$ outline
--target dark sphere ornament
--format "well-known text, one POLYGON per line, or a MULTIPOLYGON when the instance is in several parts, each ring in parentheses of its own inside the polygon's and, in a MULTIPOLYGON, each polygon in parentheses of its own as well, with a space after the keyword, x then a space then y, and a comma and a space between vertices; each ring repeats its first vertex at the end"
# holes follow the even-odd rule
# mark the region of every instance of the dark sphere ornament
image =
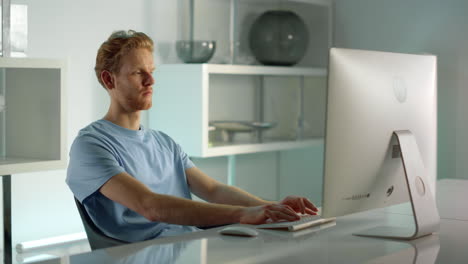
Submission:
POLYGON ((307 27, 301 18, 295 12, 279 10, 272 10, 261 14, 254 22, 249 33, 250 47, 256 59, 261 63, 267 65, 290 66, 299 62, 302 58, 307 50, 309 37, 307 27))

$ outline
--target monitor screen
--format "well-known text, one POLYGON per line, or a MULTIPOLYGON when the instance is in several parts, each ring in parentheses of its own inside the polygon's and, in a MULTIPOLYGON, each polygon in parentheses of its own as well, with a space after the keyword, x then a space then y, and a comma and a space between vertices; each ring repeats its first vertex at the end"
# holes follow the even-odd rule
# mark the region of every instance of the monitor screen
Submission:
POLYGON ((332 48, 330 52, 327 102, 322 216, 327 217, 335 217, 409 201, 408 190, 398 142, 393 133, 401 130, 410 131, 415 139, 425 171, 426 186, 434 195, 436 178, 437 116, 437 68, 436 57, 432 55, 418 55, 336 48, 332 48))

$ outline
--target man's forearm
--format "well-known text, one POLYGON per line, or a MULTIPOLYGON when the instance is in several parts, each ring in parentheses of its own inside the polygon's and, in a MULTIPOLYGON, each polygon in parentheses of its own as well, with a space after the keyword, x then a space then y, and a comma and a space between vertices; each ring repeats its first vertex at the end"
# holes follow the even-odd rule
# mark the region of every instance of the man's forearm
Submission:
POLYGON ((245 191, 239 188, 223 184, 219 185, 215 192, 213 192, 210 202, 232 205, 249 206, 257 206, 270 204, 275 203, 268 201, 264 200, 245 191))
POLYGON ((157 221, 181 225, 204 226, 228 224, 239 222, 244 207, 218 204, 199 202, 173 196, 167 195, 156 194, 145 201, 145 202, 143 215, 151 221, 157 221))

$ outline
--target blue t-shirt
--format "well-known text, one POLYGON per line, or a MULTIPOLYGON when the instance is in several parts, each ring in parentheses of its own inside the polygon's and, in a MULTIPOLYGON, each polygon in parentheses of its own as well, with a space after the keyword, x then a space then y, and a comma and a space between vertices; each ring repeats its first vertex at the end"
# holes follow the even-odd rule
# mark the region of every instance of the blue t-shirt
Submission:
POLYGON ((175 225, 159 222, 151 222, 139 214, 107 198, 99 192, 100 187, 112 177, 122 172, 126 172, 144 184, 155 193, 171 195, 191 199, 191 194, 187 182, 185 170, 195 166, 177 143, 164 133, 139 126, 141 130, 132 130, 124 128, 106 120, 99 120, 82 129, 73 143, 70 152, 70 160, 68 168, 66 181, 76 198, 83 204, 94 223, 107 235, 122 240, 132 242, 145 240, 161 236, 167 236, 197 230, 195 227, 175 225))

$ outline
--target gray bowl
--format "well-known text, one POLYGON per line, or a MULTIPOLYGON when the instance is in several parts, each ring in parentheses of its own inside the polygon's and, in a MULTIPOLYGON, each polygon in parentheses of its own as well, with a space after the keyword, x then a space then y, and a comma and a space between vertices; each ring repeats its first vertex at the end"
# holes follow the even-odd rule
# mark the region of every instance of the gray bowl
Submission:
POLYGON ((180 40, 176 42, 176 48, 177 54, 180 59, 186 63, 204 63, 209 61, 212 57, 215 51, 216 47, 216 41, 190 41, 180 40))

